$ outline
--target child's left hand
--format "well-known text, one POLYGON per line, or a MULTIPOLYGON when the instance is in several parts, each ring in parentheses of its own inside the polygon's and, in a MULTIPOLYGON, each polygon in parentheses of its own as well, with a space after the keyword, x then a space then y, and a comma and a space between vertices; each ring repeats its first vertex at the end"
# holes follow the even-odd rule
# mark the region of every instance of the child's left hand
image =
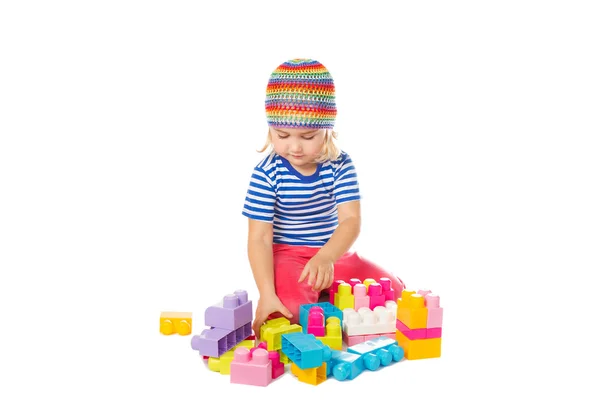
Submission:
POLYGON ((298 281, 300 284, 308 275, 308 285, 312 285, 312 289, 315 291, 320 291, 329 287, 333 283, 334 273, 334 264, 332 260, 320 254, 315 254, 305 266, 298 281))

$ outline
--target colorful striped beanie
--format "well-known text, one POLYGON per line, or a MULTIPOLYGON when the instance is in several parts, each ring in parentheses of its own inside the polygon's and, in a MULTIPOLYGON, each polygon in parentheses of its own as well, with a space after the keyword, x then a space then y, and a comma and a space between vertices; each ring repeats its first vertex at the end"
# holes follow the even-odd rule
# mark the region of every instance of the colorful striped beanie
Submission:
POLYGON ((319 61, 308 59, 292 59, 281 64, 271 75, 267 86, 265 106, 269 126, 291 128, 307 128, 330 129, 334 127, 337 111, 335 101, 335 89, 333 80, 328 70, 319 61))

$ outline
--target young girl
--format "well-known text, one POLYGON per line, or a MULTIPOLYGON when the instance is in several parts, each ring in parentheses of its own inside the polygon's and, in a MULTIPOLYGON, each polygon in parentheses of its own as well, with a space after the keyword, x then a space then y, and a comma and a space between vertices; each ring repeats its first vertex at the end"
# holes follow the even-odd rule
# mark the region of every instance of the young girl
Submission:
POLYGON ((310 59, 294 59, 283 63, 271 74, 266 91, 266 112, 269 129, 264 151, 269 148, 271 153, 254 167, 242 214, 249 218, 248 245, 248 257, 260 296, 257 305, 253 329, 258 338, 261 326, 267 319, 283 316, 297 324, 299 305, 319 302, 321 292, 328 288, 337 280, 389 278, 398 298, 404 287, 403 282, 391 273, 350 250, 360 232, 361 222, 359 187, 354 165, 349 155, 336 147, 336 134, 333 130, 336 114, 334 81, 328 71, 320 62, 310 59))

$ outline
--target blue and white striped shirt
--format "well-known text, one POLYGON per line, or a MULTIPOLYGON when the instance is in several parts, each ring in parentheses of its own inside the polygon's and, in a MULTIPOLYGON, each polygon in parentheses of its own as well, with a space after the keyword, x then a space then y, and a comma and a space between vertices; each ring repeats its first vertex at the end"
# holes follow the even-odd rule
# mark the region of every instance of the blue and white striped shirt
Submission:
POLYGON ((342 152, 335 161, 328 161, 318 164, 315 173, 306 177, 294 169, 286 159, 276 154, 271 154, 262 160, 253 170, 242 214, 250 218, 273 223, 273 243, 317 247, 323 246, 329 239, 338 225, 337 205, 349 201, 360 200, 360 195, 356 172, 351 159, 347 153, 342 152))

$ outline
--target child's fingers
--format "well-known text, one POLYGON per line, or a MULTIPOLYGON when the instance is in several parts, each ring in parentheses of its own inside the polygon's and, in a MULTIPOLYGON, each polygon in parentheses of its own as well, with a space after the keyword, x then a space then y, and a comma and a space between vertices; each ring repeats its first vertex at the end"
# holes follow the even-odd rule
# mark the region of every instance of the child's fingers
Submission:
MULTIPOLYGON (((298 283, 302 282, 306 277, 308 274, 310 270, 309 264, 307 264, 304 268, 298 280, 298 283)), ((310 284, 310 281, 309 282, 310 284)))
POLYGON ((309 276, 308 280, 308 284, 312 286, 315 281, 317 273, 316 268, 310 268, 309 276))
POLYGON ((321 271, 318 271, 317 274, 314 286, 313 285, 313 290, 317 291, 320 290, 321 290, 325 276, 324 277, 325 273, 321 271))
POLYGON ((292 318, 293 316, 289 309, 282 304, 280 308, 278 310, 281 314, 288 318, 292 318))

